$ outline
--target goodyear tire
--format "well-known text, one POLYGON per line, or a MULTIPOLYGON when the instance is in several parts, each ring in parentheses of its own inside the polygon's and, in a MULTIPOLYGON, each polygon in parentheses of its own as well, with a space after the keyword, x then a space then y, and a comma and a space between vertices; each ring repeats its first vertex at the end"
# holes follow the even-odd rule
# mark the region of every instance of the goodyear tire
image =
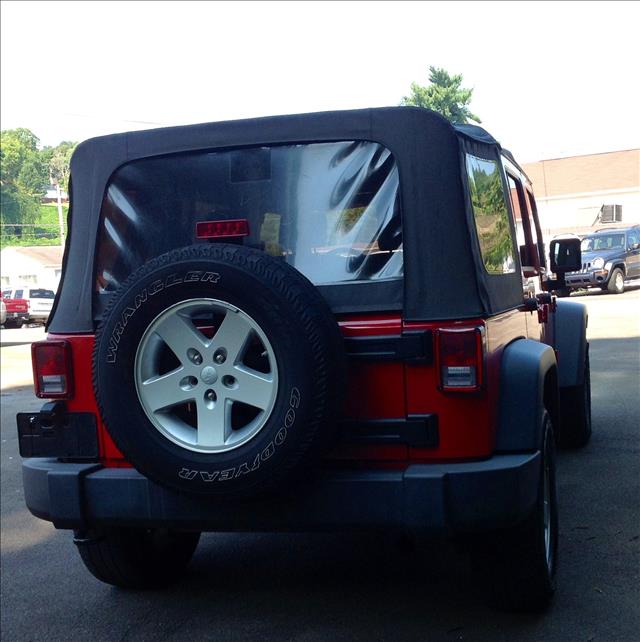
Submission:
POLYGON ((188 493, 234 497, 253 496, 286 486, 292 479, 306 475, 330 443, 345 379, 345 359, 342 338, 334 317, 315 287, 294 268, 261 252, 238 246, 214 244, 180 248, 159 257, 134 272, 114 295, 97 332, 93 364, 94 389, 108 432, 128 460, 143 474, 161 485, 188 493))

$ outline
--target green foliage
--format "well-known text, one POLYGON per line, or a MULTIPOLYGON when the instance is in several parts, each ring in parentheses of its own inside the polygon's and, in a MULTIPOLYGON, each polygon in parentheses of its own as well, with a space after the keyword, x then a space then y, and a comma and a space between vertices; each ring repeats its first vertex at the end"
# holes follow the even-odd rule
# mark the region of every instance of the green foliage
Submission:
MULTIPOLYGON (((0 187, 0 223, 5 225, 10 224, 33 223, 37 217, 39 206, 39 198, 34 197, 20 189, 16 184, 3 184, 0 187)), ((18 233, 19 227, 15 227, 15 232, 18 233)), ((6 231, 4 227, 2 229, 6 231)))
MULTIPOLYGON (((57 204, 40 204, 38 208, 33 224, 28 226, 7 226, 2 228, 3 232, 0 238, 0 247, 13 246, 38 246, 61 245, 57 204)), ((65 233, 67 228, 66 223, 68 211, 68 205, 63 205, 63 214, 65 233)))
POLYGON ((39 139, 27 128, 12 129, 0 132, 0 223, 2 223, 2 245, 15 244, 59 244, 59 231, 53 227, 46 228, 34 227, 40 221, 42 200, 50 183, 58 184, 65 190, 69 176, 69 161, 76 144, 69 141, 62 142, 57 146, 39 150, 39 139))
POLYGON ((60 185, 61 189, 67 190, 69 177, 70 160, 77 143, 69 141, 64 141, 55 147, 47 147, 43 149, 42 154, 47 160, 50 176, 53 184, 60 185))
POLYGON ((501 178, 494 163, 484 160, 479 163, 471 163, 467 160, 471 197, 478 234, 482 257, 488 272, 493 273, 504 273, 513 261, 513 252, 511 234, 501 178))
POLYGON ((411 85, 411 94, 402 98, 400 105, 427 108, 437 112, 452 122, 457 123, 467 123, 471 120, 480 123, 481 119, 470 111, 469 106, 474 89, 465 88, 461 86, 463 78, 461 74, 451 76, 445 69, 429 66, 429 86, 422 86, 414 82, 411 85))
POLYGON ((45 192, 48 179, 46 166, 38 154, 38 138, 26 128, 3 131, 0 136, 0 186, 1 190, 0 213, 0 220, 3 224, 12 223, 32 223, 37 216, 39 203, 45 192))

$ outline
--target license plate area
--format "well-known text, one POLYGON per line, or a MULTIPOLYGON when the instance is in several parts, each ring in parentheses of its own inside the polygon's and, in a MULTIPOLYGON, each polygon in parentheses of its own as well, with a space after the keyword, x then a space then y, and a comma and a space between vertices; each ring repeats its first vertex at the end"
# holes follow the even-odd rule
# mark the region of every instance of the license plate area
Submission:
POLYGON ((97 460, 99 453, 96 417, 91 413, 58 413, 54 414, 39 412, 37 413, 17 413, 17 423, 19 442, 19 452, 22 457, 54 457, 62 459, 79 460, 97 460))

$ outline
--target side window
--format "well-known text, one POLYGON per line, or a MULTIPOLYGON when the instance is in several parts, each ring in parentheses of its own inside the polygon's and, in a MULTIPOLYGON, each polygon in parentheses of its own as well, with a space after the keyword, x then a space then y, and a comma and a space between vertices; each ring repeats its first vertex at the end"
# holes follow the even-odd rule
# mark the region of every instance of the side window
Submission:
POLYGON ((7 290, 3 290, 2 293, 2 298, 10 298, 11 296, 11 290, 9 289, 7 290))
POLYGON ((467 154, 466 162, 475 222, 483 261, 488 274, 506 274, 515 272, 514 249, 514 241, 511 230, 501 175, 501 169, 496 161, 484 159, 467 154))
POLYGON ((13 298, 16 299, 22 299, 23 297, 23 290, 21 289, 17 290, 15 290, 14 293, 13 298))
POLYGON ((639 233, 635 231, 633 231, 628 233, 628 242, 627 247, 632 249, 635 245, 639 243, 639 233))
POLYGON ((526 191, 527 199, 534 226, 534 240, 537 249, 539 260, 540 267, 546 269, 546 254, 544 244, 544 240, 541 227, 535 199, 532 192, 527 187, 526 191))
POLYGON ((521 180, 507 171, 507 178, 510 200, 515 221, 516 231, 516 236, 520 252, 521 264, 526 277, 534 275, 540 266, 536 250, 531 223, 531 217, 523 186, 521 180))

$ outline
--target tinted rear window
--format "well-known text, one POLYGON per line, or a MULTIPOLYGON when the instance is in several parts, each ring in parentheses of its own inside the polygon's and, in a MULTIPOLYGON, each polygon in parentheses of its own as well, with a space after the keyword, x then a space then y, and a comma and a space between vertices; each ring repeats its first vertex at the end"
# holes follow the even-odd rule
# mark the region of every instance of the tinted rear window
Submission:
POLYGON ((362 141, 346 141, 201 153, 141 160, 124 165, 111 178, 103 204, 97 252, 96 291, 103 292, 113 290, 132 272, 148 260, 175 248, 209 241, 195 239, 196 222, 246 219, 250 235, 231 241, 262 250, 294 266, 316 284, 400 278, 403 273, 403 262, 398 170, 391 152, 377 143, 362 141))
POLYGON ((29 298, 53 299, 55 296, 53 290, 43 289, 30 289, 29 292, 29 298))

